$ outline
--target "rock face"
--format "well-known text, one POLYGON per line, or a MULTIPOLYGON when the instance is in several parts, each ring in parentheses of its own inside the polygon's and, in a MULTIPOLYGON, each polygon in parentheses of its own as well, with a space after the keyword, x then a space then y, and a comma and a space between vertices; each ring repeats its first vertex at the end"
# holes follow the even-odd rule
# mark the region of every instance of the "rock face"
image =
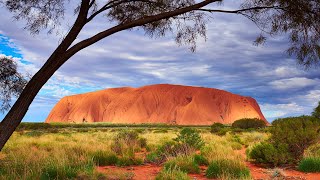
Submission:
POLYGON ((186 125, 210 125, 216 122, 227 124, 233 123, 236 120, 243 118, 258 118, 267 122, 265 118, 261 112, 260 108, 255 99, 234 94, 221 90, 209 88, 174 85, 162 84, 157 85, 153 85, 136 88, 126 87, 109 89, 93 92, 65 97, 60 100, 53 109, 46 120, 47 123, 56 122, 71 122, 75 123, 90 122, 101 122, 137 124, 142 123, 160 123, 186 125))

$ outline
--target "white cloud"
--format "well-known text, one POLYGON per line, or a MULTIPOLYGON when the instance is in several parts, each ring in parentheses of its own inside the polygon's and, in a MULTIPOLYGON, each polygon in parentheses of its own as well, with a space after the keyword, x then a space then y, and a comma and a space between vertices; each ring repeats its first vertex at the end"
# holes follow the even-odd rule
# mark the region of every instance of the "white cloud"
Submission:
POLYGON ((304 107, 303 107, 299 105, 294 102, 286 104, 261 104, 260 106, 263 113, 267 119, 271 119, 278 118, 286 116, 293 114, 300 114, 304 112, 304 107))
POLYGON ((319 79, 309 79, 305 77, 293 77, 295 78, 291 78, 285 79, 275 80, 269 83, 274 89, 284 90, 293 89, 297 89, 306 87, 320 84, 320 83, 319 79))

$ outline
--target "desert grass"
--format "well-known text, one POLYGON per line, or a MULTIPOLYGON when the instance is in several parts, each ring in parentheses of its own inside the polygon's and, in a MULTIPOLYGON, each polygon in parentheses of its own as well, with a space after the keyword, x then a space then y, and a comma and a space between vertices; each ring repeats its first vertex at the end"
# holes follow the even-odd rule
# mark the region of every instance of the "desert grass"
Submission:
MULTIPOLYGON (((43 128, 38 129, 32 126, 33 130, 21 130, 14 133, 0 154, 0 179, 16 180, 17 179, 27 180, 32 179, 72 179, 84 177, 88 179, 96 179, 101 176, 96 170, 96 165, 114 165, 116 162, 121 165, 124 165, 133 159, 128 158, 122 154, 115 156, 116 154, 112 149, 115 137, 120 130, 127 129, 132 129, 138 132, 140 137, 146 139, 147 145, 145 149, 149 152, 153 151, 162 144, 168 142, 177 137, 179 129, 171 127, 164 131, 153 132, 162 128, 142 127, 136 128, 92 128, 74 128, 50 129, 43 128)), ((201 135, 206 145, 201 150, 201 155, 209 164, 220 159, 227 159, 239 166, 244 164, 244 159, 233 151, 238 148, 234 148, 235 141, 229 133, 225 136, 217 136, 209 133, 207 129, 201 128, 201 135)), ((163 170, 158 177, 159 180, 163 177, 172 177, 175 175, 184 179, 189 179, 184 175, 187 174, 176 167, 163 170)), ((238 136, 245 141, 252 139, 257 142, 269 136, 262 133, 252 135, 243 133, 238 136)), ((143 163, 143 159, 138 159, 133 163, 138 164, 143 163)), ((224 173, 222 178, 228 179, 228 174, 224 173)), ((194 157, 190 156, 189 159, 194 157)))

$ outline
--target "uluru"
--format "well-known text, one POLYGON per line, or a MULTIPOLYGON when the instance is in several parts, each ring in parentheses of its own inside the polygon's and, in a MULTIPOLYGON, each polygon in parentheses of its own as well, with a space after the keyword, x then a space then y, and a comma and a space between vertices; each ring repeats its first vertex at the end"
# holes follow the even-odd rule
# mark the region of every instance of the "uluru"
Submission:
POLYGON ((118 123, 133 124, 148 123, 152 124, 159 123, 183 125, 210 125, 216 122, 226 124, 230 124, 239 119, 244 118, 257 118, 267 122, 261 111, 259 106, 254 98, 242 96, 218 89, 199 87, 177 85, 163 84, 158 84, 135 88, 129 87, 113 88, 77 95, 67 96, 61 99, 52 110, 46 120, 47 123, 58 122, 83 123, 84 122, 101 122, 118 123))

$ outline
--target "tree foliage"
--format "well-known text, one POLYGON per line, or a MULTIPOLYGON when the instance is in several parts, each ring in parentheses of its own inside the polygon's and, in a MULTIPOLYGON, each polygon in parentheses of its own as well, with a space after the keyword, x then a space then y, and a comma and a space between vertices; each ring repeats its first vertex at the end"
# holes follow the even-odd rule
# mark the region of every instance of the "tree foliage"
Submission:
POLYGON ((319 100, 318 105, 314 110, 312 113, 312 117, 313 116, 317 118, 320 119, 320 102, 319 100))
POLYGON ((24 76, 17 71, 17 65, 12 58, 5 57, 1 57, 0 60, 0 99, 0 111, 4 111, 9 109, 11 106, 10 107, 11 97, 14 96, 19 96, 27 82, 27 81, 24 76))
POLYGON ((253 21, 266 33, 272 35, 282 34, 285 33, 289 35, 290 46, 287 51, 289 55, 293 55, 297 58, 298 62, 306 67, 309 67, 318 63, 319 63, 320 53, 320 19, 318 18, 320 15, 320 0, 248 0, 242 5, 243 8, 260 7, 274 7, 257 10, 246 11, 244 14, 253 21))
POLYGON ((296 163, 302 159, 304 151, 310 146, 318 142, 320 137, 319 130, 320 124, 320 120, 314 117, 310 116, 303 116, 299 117, 290 117, 286 118, 278 119, 272 122, 272 126, 270 131, 271 135, 269 142, 264 143, 257 145, 249 152, 249 156, 259 162, 270 163, 277 165, 289 163, 296 163))
POLYGON ((255 118, 244 118, 239 120, 238 120, 233 123, 232 126, 232 127, 237 128, 246 129, 253 128, 257 129, 258 128, 262 128, 266 126, 266 124, 263 120, 255 118))
MULTIPOLYGON (((288 34, 290 45, 287 51, 289 55, 295 56, 299 63, 307 67, 318 64, 320 57, 320 21, 318 17, 320 16, 320 0, 252 0, 241 0, 239 9, 231 10, 211 9, 199 8, 185 13, 144 24, 139 27, 152 37, 164 36, 169 33, 175 33, 175 39, 178 44, 190 44, 193 52, 196 47, 196 40, 198 36, 206 38, 206 24, 210 15, 208 12, 231 13, 242 15, 254 22, 261 30, 261 35, 258 36, 255 42, 260 45, 267 39, 267 35, 275 36, 281 34, 288 34)), ((171 12, 183 8, 194 5, 198 2, 194 0, 112 0, 103 3, 95 0, 90 0, 87 22, 89 22, 98 15, 103 14, 109 21, 121 24, 126 24, 137 20, 167 12, 171 12)), ((61 0, 33 0, 29 1, 15 0, 5 0, 5 4, 8 9, 13 12, 16 19, 26 19, 26 24, 25 28, 32 33, 38 33, 43 29, 49 29, 50 32, 59 25, 65 14, 69 1, 61 0)), ((222 3, 227 0, 207 0, 201 2, 212 3, 222 3)), ((79 13, 83 0, 73 12, 79 13)))

